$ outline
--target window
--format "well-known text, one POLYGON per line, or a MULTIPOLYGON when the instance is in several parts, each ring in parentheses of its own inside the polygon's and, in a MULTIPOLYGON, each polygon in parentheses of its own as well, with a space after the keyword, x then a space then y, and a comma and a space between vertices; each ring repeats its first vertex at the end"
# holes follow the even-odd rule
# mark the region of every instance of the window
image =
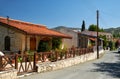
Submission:
POLYGON ((4 40, 5 50, 10 51, 10 37, 8 36, 6 36, 4 40))

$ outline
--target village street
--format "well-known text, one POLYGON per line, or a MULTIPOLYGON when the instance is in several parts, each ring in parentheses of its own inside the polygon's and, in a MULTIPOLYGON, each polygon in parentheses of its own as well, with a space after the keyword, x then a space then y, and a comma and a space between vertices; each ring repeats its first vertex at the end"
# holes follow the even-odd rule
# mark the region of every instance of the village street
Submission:
POLYGON ((19 78, 22 79, 119 79, 120 77, 120 55, 114 51, 110 51, 112 52, 106 52, 103 57, 97 60, 95 60, 87 62, 74 66, 66 68, 59 70, 48 72, 42 73, 38 73, 24 77, 19 78))

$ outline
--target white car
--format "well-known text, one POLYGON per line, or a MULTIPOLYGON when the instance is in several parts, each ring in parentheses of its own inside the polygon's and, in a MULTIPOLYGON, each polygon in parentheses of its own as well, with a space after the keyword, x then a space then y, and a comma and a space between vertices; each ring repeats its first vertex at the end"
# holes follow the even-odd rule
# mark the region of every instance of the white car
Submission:
POLYGON ((118 53, 120 53, 120 46, 118 49, 118 53))

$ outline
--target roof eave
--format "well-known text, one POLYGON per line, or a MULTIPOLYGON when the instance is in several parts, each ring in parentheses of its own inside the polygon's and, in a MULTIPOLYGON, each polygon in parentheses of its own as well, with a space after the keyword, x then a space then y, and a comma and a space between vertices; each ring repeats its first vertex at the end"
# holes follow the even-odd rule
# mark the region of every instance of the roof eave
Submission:
POLYGON ((59 37, 63 38, 72 39, 72 37, 70 36, 66 36, 54 35, 46 34, 42 34, 30 33, 26 33, 29 35, 33 35, 46 36, 55 37, 59 37))

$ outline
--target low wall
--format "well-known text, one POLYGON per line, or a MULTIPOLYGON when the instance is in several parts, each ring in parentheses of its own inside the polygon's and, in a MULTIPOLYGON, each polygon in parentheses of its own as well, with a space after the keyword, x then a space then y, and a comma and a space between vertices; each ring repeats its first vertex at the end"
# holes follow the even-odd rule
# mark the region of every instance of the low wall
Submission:
MULTIPOLYGON (((38 73, 49 71, 56 70, 71 66, 82 63, 87 61, 92 60, 97 58, 97 53, 95 50, 93 54, 93 52, 88 54, 83 55, 74 57, 75 58, 70 58, 63 60, 61 60, 56 62, 52 62, 38 63, 37 65, 37 69, 38 67, 37 72, 40 72, 38 73)), ((100 50, 99 53, 101 56, 104 52, 104 50, 100 50)))
MULTIPOLYGON (((37 66, 37 72, 40 72, 38 73, 49 71, 56 70, 71 66, 81 63, 91 60, 98 58, 97 57, 97 52, 96 51, 93 53, 89 53, 84 55, 73 57, 75 58, 70 58, 63 60, 62 60, 55 62, 50 62, 38 63, 37 66)), ((0 71, 0 79, 17 79, 17 72, 19 72, 15 69, 11 69, 4 71, 0 71)), ((100 50, 100 55, 101 55, 105 52, 103 50, 100 50)))
POLYGON ((15 69, 11 69, 4 71, 0 71, 0 79, 17 79, 17 70, 15 69))

